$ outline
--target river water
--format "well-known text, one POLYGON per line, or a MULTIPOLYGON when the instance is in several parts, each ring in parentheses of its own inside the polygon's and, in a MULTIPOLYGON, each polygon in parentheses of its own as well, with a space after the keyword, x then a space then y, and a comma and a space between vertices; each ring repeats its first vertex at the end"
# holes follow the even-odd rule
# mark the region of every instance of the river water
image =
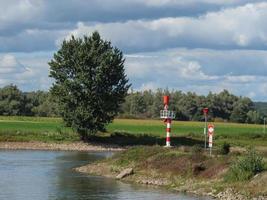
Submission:
POLYGON ((180 195, 176 193, 172 193, 162 189, 125 183, 111 179, 95 176, 91 176, 78 173, 71 169, 111 155, 109 153, 68 152, 55 151, 18 151, 0 150, 0 200, 125 200, 185 200, 206 199, 180 195))

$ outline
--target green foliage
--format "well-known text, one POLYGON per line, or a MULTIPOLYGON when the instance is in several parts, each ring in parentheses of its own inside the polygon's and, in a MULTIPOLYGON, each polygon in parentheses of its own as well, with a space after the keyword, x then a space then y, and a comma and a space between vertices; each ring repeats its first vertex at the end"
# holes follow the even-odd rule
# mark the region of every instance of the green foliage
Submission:
POLYGON ((258 154, 254 149, 249 149, 244 157, 243 157, 238 160, 231 166, 227 175, 225 178, 226 181, 243 181, 248 180, 255 175, 260 172, 264 170, 264 164, 263 157, 258 154))
POLYGON ((21 91, 14 85, 9 85, 0 89, 0 115, 21 115, 22 111, 22 107, 24 99, 24 98, 21 91))
POLYGON ((255 108, 256 111, 260 113, 260 115, 265 116, 267 116, 267 102, 254 102, 255 108))
MULTIPOLYGON (((168 89, 158 89, 154 92, 150 90, 141 92, 140 91, 127 93, 125 100, 118 109, 120 118, 130 118, 134 119, 141 118, 159 118, 159 112, 163 107, 162 99, 163 95, 167 94, 171 95, 169 109, 176 111, 176 120, 181 120, 185 121, 189 120, 196 121, 204 121, 202 110, 205 106, 209 108, 209 120, 216 122, 225 122, 229 121, 243 123, 252 123, 256 124, 263 123, 264 116, 264 103, 257 103, 254 105, 250 99, 245 97, 237 97, 225 90, 217 94, 210 93, 206 96, 199 96, 192 92, 184 93, 180 91, 168 91, 168 89)), ((58 97, 51 96, 50 92, 39 91, 33 92, 22 92, 15 86, 10 85, 0 89, 0 114, 5 115, 41 116, 59 116, 58 97), (11 93, 15 94, 17 95, 11 95, 11 93)), ((72 93, 66 93, 69 98, 64 98, 64 101, 70 101, 66 106, 70 106, 71 108, 78 105, 83 113, 81 100, 85 95, 85 89, 88 89, 88 83, 84 84, 79 77, 82 77, 82 80, 87 77, 80 75, 74 79, 77 81, 65 81, 66 86, 71 87, 72 93), (73 86, 77 83, 82 85, 81 87, 73 86), (71 102, 70 100, 70 96, 75 97, 76 101, 73 97, 71 102), (83 90, 81 94, 79 90, 83 90)), ((92 95, 99 93, 91 91, 91 93, 87 91, 87 95, 92 95)), ((108 95, 106 96, 102 95, 101 99, 103 98, 107 99, 108 95)), ((96 90, 102 90, 95 87, 91 86, 96 90)), ((60 93, 62 98, 64 93, 60 93)), ((97 103, 93 103, 96 104, 100 107, 97 103)))
POLYGON ((224 155, 225 155, 229 154, 230 150, 230 144, 226 142, 224 142, 220 148, 219 152, 224 155))
POLYGON ((206 106, 211 108, 211 113, 213 116, 214 117, 218 117, 220 118, 229 120, 234 108, 234 104, 238 101, 239 97, 235 96, 232 94, 230 94, 226 89, 218 94, 214 94, 214 95, 211 93, 209 94, 210 98, 210 103, 209 101, 210 106, 206 106))
POLYGON ((191 153, 193 157, 196 156, 198 157, 199 156, 203 154, 203 149, 201 145, 194 145, 191 150, 191 153))
POLYGON ((209 107, 209 120, 231 121, 245 123, 245 122, 252 123, 258 123, 262 122, 262 117, 260 113, 255 111, 252 101, 248 98, 244 97, 238 97, 229 93, 226 89, 218 94, 209 93, 207 96, 200 96, 192 92, 184 93, 180 91, 174 91, 170 92, 167 88, 166 90, 159 89, 154 92, 150 91, 138 92, 132 92, 128 95, 124 104, 122 104, 120 115, 121 117, 140 118, 159 118, 159 112, 163 107, 163 95, 170 94, 170 100, 169 109, 176 111, 176 120, 182 120, 203 121, 204 119, 202 111, 204 107, 209 107))
POLYGON ((234 108, 232 113, 230 117, 231 121, 239 123, 242 122, 246 122, 247 120, 247 114, 253 107, 253 103, 250 99, 245 97, 246 98, 241 98, 233 104, 234 108))
POLYGON ((48 92, 39 91, 33 92, 23 92, 18 89, 17 86, 13 85, 9 85, 2 88, 0 88, 0 115, 7 116, 58 116, 58 112, 57 105, 48 92))
POLYGON ((257 124, 261 123, 262 119, 262 118, 259 112, 251 110, 247 113, 247 122, 249 123, 253 123, 257 124))
POLYGON ((32 112, 34 112, 35 116, 46 117, 54 117, 59 116, 59 112, 57 103, 52 99, 51 98, 49 94, 49 97, 41 104, 37 106, 32 109, 32 112))
POLYGON ((143 146, 136 146, 138 147, 134 147, 130 148, 126 151, 121 152, 114 155, 113 157, 116 165, 123 167, 131 165, 135 165, 137 163, 144 161, 148 158, 154 155, 156 155, 165 151, 162 147, 158 146, 153 146, 149 147, 143 146))
POLYGON ((105 129, 106 124, 110 123, 117 114, 130 86, 126 77, 124 67, 124 60, 122 52, 119 49, 112 47, 110 42, 102 40, 98 32, 94 32, 90 37, 84 36, 83 39, 77 39, 73 37, 67 41, 63 41, 60 49, 54 54, 54 58, 49 62, 50 68, 50 77, 54 78, 55 82, 51 88, 51 92, 58 101, 61 114, 67 125, 72 127, 79 132, 84 140, 89 135, 105 129))

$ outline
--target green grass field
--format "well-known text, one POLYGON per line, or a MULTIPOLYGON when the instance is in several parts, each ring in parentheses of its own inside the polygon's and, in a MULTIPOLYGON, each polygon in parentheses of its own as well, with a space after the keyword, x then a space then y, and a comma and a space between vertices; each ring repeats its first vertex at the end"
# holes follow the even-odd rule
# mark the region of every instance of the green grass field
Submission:
MULTIPOLYGON (((264 134, 262 125, 258 125, 229 123, 212 123, 215 127, 215 143, 217 139, 219 143, 226 141, 238 145, 251 145, 249 144, 263 145, 267 144, 267 133, 264 134)), ((121 119, 117 119, 113 123, 109 125, 108 130, 111 132, 126 132, 134 134, 151 134, 156 136, 165 137, 165 125, 162 121, 158 120, 135 120, 121 119)), ((172 136, 179 136, 196 138, 200 139, 204 137, 204 122, 191 122, 177 121, 173 121, 172 126, 171 132, 172 136)))
MULTIPOLYGON (((0 141, 43 141, 47 142, 60 141, 65 142, 78 141, 79 137, 72 129, 64 127, 63 121, 59 118, 26 117, 2 117, 0 119, 0 141)), ((214 142, 221 143, 225 141, 237 145, 267 145, 267 134, 263 134, 263 125, 240 124, 230 123, 213 123, 215 126, 215 138, 214 142)), ((162 120, 144 120, 122 119, 117 119, 107 127, 108 133, 104 134, 106 136, 110 136, 110 133, 115 133, 126 134, 131 136, 139 137, 147 136, 164 139, 165 135, 165 125, 162 120)), ((203 132, 204 122, 191 122, 173 121, 172 126, 172 136, 178 138, 193 138, 199 140, 203 140, 204 135, 203 132)))
POLYGON ((76 134, 69 128, 64 127, 62 120, 58 118, 52 118, 30 117, 6 117, 0 116, 0 141, 41 141, 45 142, 64 141, 75 141, 79 140, 78 134, 76 134))

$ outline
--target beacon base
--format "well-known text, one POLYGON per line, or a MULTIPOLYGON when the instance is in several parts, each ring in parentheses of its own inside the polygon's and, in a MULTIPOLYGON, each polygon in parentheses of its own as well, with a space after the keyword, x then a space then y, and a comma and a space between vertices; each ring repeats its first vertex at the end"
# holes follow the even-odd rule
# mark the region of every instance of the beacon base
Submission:
POLYGON ((168 141, 164 147, 168 148, 173 146, 170 145, 170 141, 169 143, 168 141))

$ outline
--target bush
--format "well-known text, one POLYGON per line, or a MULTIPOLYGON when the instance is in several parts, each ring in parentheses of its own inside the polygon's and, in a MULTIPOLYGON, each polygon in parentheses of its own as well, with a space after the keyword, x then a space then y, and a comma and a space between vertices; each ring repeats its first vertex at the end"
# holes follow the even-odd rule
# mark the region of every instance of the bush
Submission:
POLYGON ((192 156, 198 156, 202 154, 203 154, 203 147, 202 149, 201 145, 194 145, 191 150, 192 156))
POLYGON ((230 168, 228 173, 226 177, 226 181, 243 181, 248 180, 255 175, 260 172, 264 170, 264 166, 263 157, 258 154, 254 149, 249 149, 244 157, 243 157, 235 162, 230 168))
POLYGON ((226 142, 224 142, 219 151, 221 153, 219 154, 227 155, 230 151, 230 144, 226 142))

